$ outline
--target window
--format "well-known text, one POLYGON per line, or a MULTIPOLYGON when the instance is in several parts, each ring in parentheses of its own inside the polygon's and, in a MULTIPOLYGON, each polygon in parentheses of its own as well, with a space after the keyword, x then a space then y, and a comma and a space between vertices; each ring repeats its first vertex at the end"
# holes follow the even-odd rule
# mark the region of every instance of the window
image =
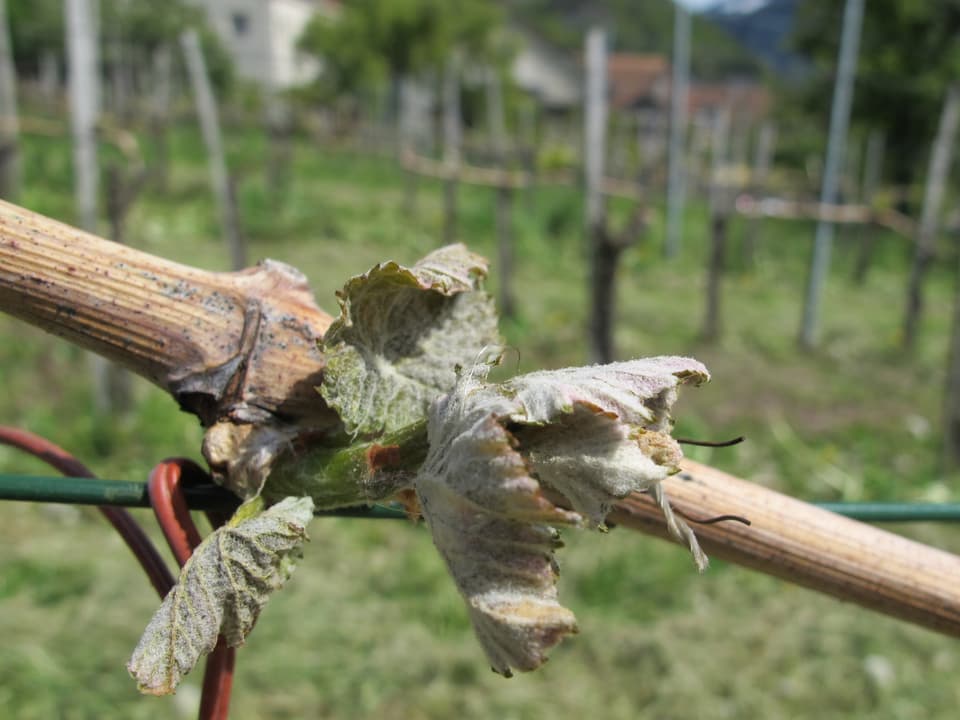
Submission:
POLYGON ((238 12, 234 12, 232 15, 232 21, 234 30, 236 35, 245 35, 249 28, 249 18, 246 13, 238 12))

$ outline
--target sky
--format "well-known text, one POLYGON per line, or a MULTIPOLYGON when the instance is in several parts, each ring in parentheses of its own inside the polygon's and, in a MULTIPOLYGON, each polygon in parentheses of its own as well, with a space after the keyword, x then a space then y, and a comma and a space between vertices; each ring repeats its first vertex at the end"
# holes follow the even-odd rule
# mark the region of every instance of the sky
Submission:
POLYGON ((689 9, 696 12, 707 8, 713 5, 717 4, 718 0, 676 0, 684 5, 689 9))
POLYGON ((766 0, 736 0, 731 2, 731 0, 675 0, 688 7, 691 11, 698 12, 707 9, 724 1, 730 9, 734 9, 740 12, 750 12, 765 4, 766 0))

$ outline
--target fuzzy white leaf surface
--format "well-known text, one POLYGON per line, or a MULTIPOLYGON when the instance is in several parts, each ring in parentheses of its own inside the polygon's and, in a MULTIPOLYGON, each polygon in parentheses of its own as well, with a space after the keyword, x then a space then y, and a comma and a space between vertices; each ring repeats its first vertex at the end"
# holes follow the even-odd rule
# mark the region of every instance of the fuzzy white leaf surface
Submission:
POLYGON ((338 294, 342 312, 322 340, 327 365, 320 391, 327 403, 338 412, 349 434, 371 436, 399 429, 424 418, 431 401, 454 386, 456 379, 455 367, 472 363, 483 348, 499 341, 496 314, 492 299, 479 287, 487 269, 486 261, 459 244, 436 250, 409 268, 390 262, 380 264, 363 275, 352 278, 338 294))
MULTIPOLYGON (((689 358, 665 357, 599 366, 533 373, 497 386, 485 382, 488 365, 478 365, 462 373, 454 390, 431 406, 428 428, 430 451, 416 479, 416 492, 437 546, 467 604, 474 629, 495 671, 510 676, 512 669, 527 671, 540 667, 552 647, 577 630, 574 615, 557 600, 555 549, 560 545, 554 525, 600 525, 613 503, 631 492, 658 490, 658 482, 679 469, 680 447, 669 435, 670 411, 680 384, 705 382, 710 376, 700 363, 689 358), (541 492, 545 485, 565 496, 573 510, 557 507, 541 492)), ((692 534, 663 501, 669 527, 689 544, 699 564, 706 563, 692 534)))
POLYGON ((294 568, 294 559, 307 538, 306 527, 312 517, 313 503, 311 498, 287 498, 254 517, 218 528, 202 542, 182 569, 177 583, 168 594, 147 627, 128 664, 128 669, 143 693, 159 695, 173 693, 181 679, 192 670, 201 657, 213 649, 221 633, 231 647, 242 645, 271 594, 282 586, 294 568))

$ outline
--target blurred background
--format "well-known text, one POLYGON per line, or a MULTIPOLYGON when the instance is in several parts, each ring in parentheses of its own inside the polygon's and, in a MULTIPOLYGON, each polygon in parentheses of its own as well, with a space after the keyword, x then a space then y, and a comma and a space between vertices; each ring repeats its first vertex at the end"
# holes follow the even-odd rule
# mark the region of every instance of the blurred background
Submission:
MULTIPOLYGON (((334 293, 348 278, 387 258, 408 264, 445 242, 461 241, 493 261, 489 289, 496 294, 519 371, 661 354, 693 354, 713 371, 711 384, 684 394, 677 407, 677 435, 707 439, 748 436, 734 449, 689 448, 693 458, 806 500, 946 501, 957 498, 960 456, 960 350, 960 323, 955 308, 960 222, 954 154, 960 107, 960 5, 950 0, 697 0, 351 0, 0 0, 0 195, 33 210, 158 255, 212 270, 230 270, 271 256, 304 270, 322 307, 336 309, 334 293)), ((560 598, 577 613, 582 634, 558 647, 545 669, 507 681, 489 672, 452 584, 423 527, 370 520, 316 519, 301 569, 270 604, 238 660, 233 718, 371 717, 844 718, 949 718, 960 708, 960 649, 954 641, 720 562, 698 577, 684 548, 629 534, 565 533, 560 598)), ((192 717, 201 679, 192 676, 174 698, 141 698, 123 666, 158 601, 126 549, 91 508, 0 504, 0 716, 15 718, 192 717)), ((78 455, 103 478, 143 480, 154 463, 167 456, 199 457, 201 429, 160 390, 87 358, 80 349, 0 315, 0 422, 42 434, 78 455)), ((957 553, 960 534, 954 526, 891 526, 893 530, 957 553)), ((44 466, 0 446, 0 472, 50 474, 44 466)))

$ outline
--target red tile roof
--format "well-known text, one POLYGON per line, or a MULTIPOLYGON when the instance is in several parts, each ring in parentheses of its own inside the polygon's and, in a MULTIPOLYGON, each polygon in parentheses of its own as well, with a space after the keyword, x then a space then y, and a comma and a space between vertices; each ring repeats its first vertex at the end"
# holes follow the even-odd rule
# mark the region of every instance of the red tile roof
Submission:
POLYGON ((666 56, 654 54, 641 54, 613 53, 608 58, 608 81, 610 89, 610 103, 615 108, 625 108, 645 104, 660 104, 669 96, 670 76, 670 64, 666 56))

